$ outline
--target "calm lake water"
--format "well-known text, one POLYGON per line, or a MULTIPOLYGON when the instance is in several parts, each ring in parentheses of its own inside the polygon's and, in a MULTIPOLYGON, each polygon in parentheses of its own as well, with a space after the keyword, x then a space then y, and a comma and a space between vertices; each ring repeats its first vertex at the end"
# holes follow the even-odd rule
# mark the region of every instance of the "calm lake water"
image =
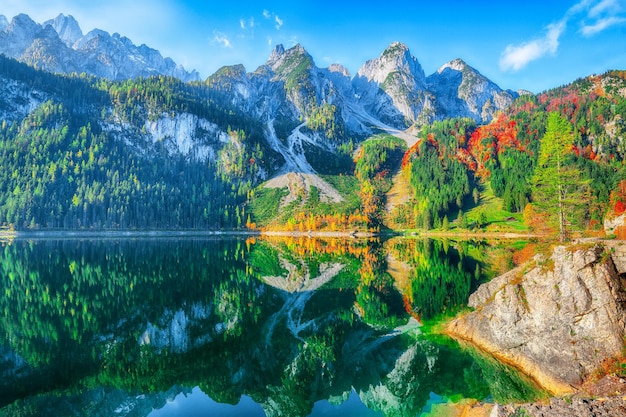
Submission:
POLYGON ((469 399, 504 402, 533 399, 538 393, 528 381, 515 372, 441 335, 431 330, 445 317, 464 307, 470 293, 493 272, 489 259, 501 259, 508 250, 476 242, 457 243, 411 239, 359 240, 292 238, 108 238, 84 239, 20 239, 0 241, 0 416, 415 416, 436 414, 442 404, 469 399))

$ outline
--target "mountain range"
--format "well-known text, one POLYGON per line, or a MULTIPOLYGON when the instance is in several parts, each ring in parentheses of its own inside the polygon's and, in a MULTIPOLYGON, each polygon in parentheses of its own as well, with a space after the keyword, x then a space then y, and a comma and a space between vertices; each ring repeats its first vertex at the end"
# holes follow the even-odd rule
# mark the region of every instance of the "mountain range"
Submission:
MULTIPOLYGON (((274 47, 266 62, 251 72, 242 65, 223 66, 204 81, 146 45, 136 46, 128 38, 96 29, 84 35, 74 17, 61 15, 40 25, 22 13, 9 21, 0 15, 0 80, 5 88, 0 93, 0 165, 0 224, 18 228, 49 227, 55 228, 240 227, 260 217, 270 218, 267 201, 304 209, 307 204, 341 204, 343 214, 385 205, 385 176, 420 155, 415 145, 428 136, 430 165, 441 159, 441 175, 455 175, 456 192, 445 185, 436 186, 441 195, 425 197, 422 203, 432 205, 424 223, 465 206, 466 196, 480 189, 479 177, 493 171, 502 176, 512 171, 492 153, 515 143, 526 165, 519 173, 523 182, 507 176, 504 182, 522 186, 508 193, 516 212, 529 200, 528 177, 532 171, 546 110, 561 109, 578 129, 578 148, 602 157, 621 156, 622 74, 584 81, 571 91, 555 92, 559 99, 502 89, 459 58, 452 60, 428 76, 406 45, 394 41, 378 57, 366 61, 354 76, 339 63, 321 69, 302 45, 274 47), (382 131, 400 138, 398 142, 369 140, 382 131), (507 115, 482 133, 478 127, 490 125, 496 114, 507 115), (606 113, 600 121, 597 108, 606 113), (530 124, 526 130, 514 127, 530 124)), ((405 204, 424 180, 400 187, 405 204)), ((366 223, 382 223, 373 209, 366 223)), ((607 202, 612 182, 602 198, 607 202)), ((362 217, 356 216, 350 224, 361 223, 362 217)))
MULTIPOLYGON (((445 64, 434 74, 426 76, 420 64, 405 45, 395 42, 385 49, 380 57, 367 61, 353 78, 341 65, 335 64, 323 69, 316 66, 312 58, 300 44, 286 50, 281 44, 276 47, 265 64, 249 75, 238 65, 230 69, 231 81, 235 86, 233 103, 250 107, 256 106, 257 113, 273 115, 272 110, 256 102, 243 103, 249 99, 270 94, 269 84, 284 83, 292 115, 302 113, 306 116, 313 106, 328 102, 337 105, 348 128, 358 131, 363 130, 364 119, 358 115, 363 110, 380 121, 395 127, 407 127, 414 123, 423 123, 450 117, 471 117, 480 122, 488 122, 496 111, 505 108, 519 93, 503 90, 460 59, 445 64), (302 82, 298 86, 292 82, 302 82)), ((199 81, 199 74, 195 71, 189 72, 169 58, 163 58, 158 51, 145 45, 137 46, 129 39, 116 33, 112 35, 97 28, 84 35, 77 21, 71 16, 60 15, 39 25, 26 15, 20 14, 9 21, 0 15, 0 53, 46 71, 58 73, 84 73, 112 80, 119 80, 156 75, 174 76, 184 81, 199 81)), ((227 70, 222 69, 210 78, 218 77, 227 70)))
POLYGON ((95 29, 86 34, 82 32, 78 23, 73 17, 61 14, 54 19, 38 24, 25 14, 20 14, 12 19, 10 24, 5 16, 0 16, 0 53, 46 71, 61 73, 85 73, 114 80, 156 75, 171 75, 186 81, 199 80, 199 75, 196 71, 189 72, 169 58, 163 58, 159 52, 145 45, 137 46, 129 39, 116 33, 112 35, 102 30, 95 29))

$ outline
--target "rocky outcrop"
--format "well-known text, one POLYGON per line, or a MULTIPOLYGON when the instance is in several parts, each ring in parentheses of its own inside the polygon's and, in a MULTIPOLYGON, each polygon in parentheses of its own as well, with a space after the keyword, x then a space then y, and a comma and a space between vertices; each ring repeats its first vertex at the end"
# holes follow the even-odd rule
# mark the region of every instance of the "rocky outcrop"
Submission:
POLYGON ((573 392, 604 360, 621 354, 626 332, 626 263, 620 259, 626 252, 626 244, 618 241, 604 241, 570 247, 556 247, 549 259, 536 258, 532 261, 483 285, 470 297, 469 304, 475 311, 451 321, 446 331, 454 337, 469 341, 503 361, 519 368, 554 395, 573 392))
POLYGON ((604 229, 607 236, 612 234, 617 235, 626 231, 626 213, 622 214, 613 218, 605 218, 604 223, 604 229))

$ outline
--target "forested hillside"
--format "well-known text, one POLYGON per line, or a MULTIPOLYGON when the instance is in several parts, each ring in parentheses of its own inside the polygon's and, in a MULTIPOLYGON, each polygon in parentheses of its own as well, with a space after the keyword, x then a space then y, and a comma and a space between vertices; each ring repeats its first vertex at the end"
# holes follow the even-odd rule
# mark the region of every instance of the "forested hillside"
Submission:
POLYGON ((263 144, 260 125, 235 109, 221 106, 204 85, 184 83, 174 78, 160 77, 121 82, 112 82, 84 76, 58 76, 39 71, 0 56, 0 77, 7 87, 0 103, 3 118, 0 135, 0 224, 18 229, 57 228, 81 229, 86 228, 217 228, 242 226, 246 220, 243 203, 260 178, 259 171, 269 172, 277 156, 263 144), (206 142, 206 148, 187 152, 172 150, 178 145, 165 136, 153 142, 146 129, 150 122, 178 115, 191 115, 196 118, 210 120, 217 132, 192 132, 206 142), (217 152, 213 157, 198 157, 198 153, 217 152), (227 132, 227 139, 220 138, 220 131, 227 132))
MULTIPOLYGON (((546 135, 551 115, 563 121, 558 135, 567 136, 561 165, 576 172, 576 181, 568 192, 578 194, 572 203, 585 208, 578 216, 567 220, 575 230, 598 229, 606 215, 619 215, 624 211, 626 170, 624 159, 626 152, 626 73, 613 71, 600 76, 594 76, 578 80, 569 85, 551 90, 538 95, 523 95, 488 125, 478 126, 471 119, 452 119, 436 122, 421 129, 421 141, 409 150, 403 159, 403 169, 410 178, 415 199, 394 214, 408 225, 424 228, 441 227, 458 218, 457 226, 470 226, 462 212, 479 206, 486 190, 502 200, 502 209, 512 213, 525 211, 525 222, 539 224, 543 220, 534 209, 541 203, 539 171, 547 168, 542 164, 538 170, 538 157, 554 135, 546 135)), ((474 222, 473 227, 485 227, 487 220, 474 222)))

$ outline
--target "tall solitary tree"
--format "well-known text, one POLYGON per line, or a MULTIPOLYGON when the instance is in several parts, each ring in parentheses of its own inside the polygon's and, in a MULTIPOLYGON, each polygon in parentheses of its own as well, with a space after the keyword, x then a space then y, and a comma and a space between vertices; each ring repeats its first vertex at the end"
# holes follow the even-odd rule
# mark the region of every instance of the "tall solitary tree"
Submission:
POLYGON ((585 217, 584 213, 589 199, 589 182, 582 179, 581 172, 575 165, 573 159, 574 134, 571 124, 557 112, 551 112, 548 116, 545 136, 541 140, 537 164, 532 181, 532 188, 533 204, 537 207, 538 211, 546 213, 551 222, 557 225, 561 243, 568 239, 570 231, 570 226, 580 224, 585 217))

